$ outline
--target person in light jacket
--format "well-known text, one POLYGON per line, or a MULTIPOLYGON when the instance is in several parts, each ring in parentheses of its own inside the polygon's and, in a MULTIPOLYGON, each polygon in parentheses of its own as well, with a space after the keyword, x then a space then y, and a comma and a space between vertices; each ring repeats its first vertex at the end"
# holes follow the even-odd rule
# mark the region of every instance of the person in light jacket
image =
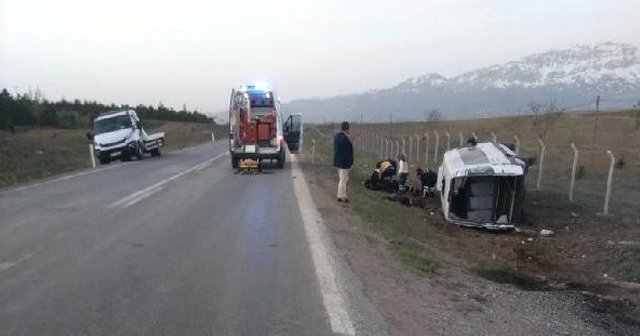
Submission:
POLYGON ((345 121, 341 126, 341 131, 335 134, 334 139, 334 161, 333 165, 338 169, 339 182, 338 184, 337 201, 348 203, 349 201, 347 197, 347 188, 348 176, 350 169, 353 164, 353 146, 349 134, 349 123, 345 121))

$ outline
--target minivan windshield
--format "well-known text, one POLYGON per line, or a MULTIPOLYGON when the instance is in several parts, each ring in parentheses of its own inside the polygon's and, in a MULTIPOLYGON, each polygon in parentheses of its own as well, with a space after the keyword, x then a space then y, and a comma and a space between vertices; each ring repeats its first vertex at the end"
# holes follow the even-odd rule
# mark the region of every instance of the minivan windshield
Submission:
POLYGON ((120 129, 124 129, 131 128, 132 126, 131 118, 127 115, 120 115, 95 121, 94 126, 94 130, 95 134, 97 134, 115 131, 120 129))

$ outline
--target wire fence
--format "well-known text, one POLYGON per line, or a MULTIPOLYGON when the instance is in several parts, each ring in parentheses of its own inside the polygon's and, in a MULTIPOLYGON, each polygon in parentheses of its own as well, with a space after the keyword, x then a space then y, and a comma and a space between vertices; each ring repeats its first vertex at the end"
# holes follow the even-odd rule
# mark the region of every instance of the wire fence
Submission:
POLYGON ((398 154, 404 154, 413 168, 426 167, 437 168, 441 163, 445 152, 465 145, 468 139, 474 137, 480 142, 498 142, 512 145, 517 155, 535 159, 534 164, 528 171, 526 188, 531 192, 542 194, 554 194, 556 198, 575 206, 580 206, 586 213, 615 214, 637 219, 640 205, 640 131, 636 126, 633 115, 617 114, 599 116, 597 131, 593 126, 593 119, 589 116, 568 114, 554 124, 544 126, 536 125, 533 117, 527 118, 469 122, 420 123, 353 125, 352 132, 356 149, 373 154, 380 158, 397 158, 398 154))

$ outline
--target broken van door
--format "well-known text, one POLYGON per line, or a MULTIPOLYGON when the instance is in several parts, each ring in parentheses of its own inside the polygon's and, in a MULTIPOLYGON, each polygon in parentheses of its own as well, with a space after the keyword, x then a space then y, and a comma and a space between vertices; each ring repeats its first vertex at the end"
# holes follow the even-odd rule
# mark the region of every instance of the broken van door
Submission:
POLYGON ((284 138, 291 152, 296 152, 300 150, 302 146, 303 133, 302 114, 291 114, 286 120, 283 127, 284 138))

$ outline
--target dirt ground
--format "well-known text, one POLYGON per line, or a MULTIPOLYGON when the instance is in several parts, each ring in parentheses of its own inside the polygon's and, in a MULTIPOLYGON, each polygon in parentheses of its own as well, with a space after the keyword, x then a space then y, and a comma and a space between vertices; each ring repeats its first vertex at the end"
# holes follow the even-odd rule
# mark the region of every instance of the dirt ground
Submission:
MULTIPOLYGON (((623 318, 636 303, 588 294, 578 290, 522 290, 510 284, 499 284, 477 276, 466 261, 434 246, 430 250, 439 265, 436 273, 429 276, 422 275, 400 263, 392 251, 389 241, 369 229, 350 206, 340 205, 334 201, 335 176, 324 168, 303 162, 303 168, 316 202, 337 246, 344 255, 354 274, 361 279, 366 294, 383 314, 394 335, 638 335, 640 328, 633 316, 626 322, 623 318), (625 312, 617 315, 611 312, 612 307, 625 312)), ((469 237, 480 234, 472 230, 459 230, 452 228, 447 230, 469 237)))
MULTIPOLYGON (((360 185, 370 173, 378 157, 358 150, 350 184, 351 204, 346 208, 334 203, 335 174, 330 167, 330 138, 309 131, 307 135, 318 140, 315 164, 305 163, 304 167, 322 211, 339 247, 344 250, 353 270, 363 281, 371 298, 380 308, 398 335, 459 335, 474 334, 492 335, 513 334, 542 335, 640 335, 640 264, 640 222, 637 211, 638 190, 634 187, 638 180, 617 189, 617 209, 611 217, 596 215, 600 201, 590 193, 587 184, 599 180, 597 159, 587 163, 587 173, 578 192, 580 202, 570 203, 566 200, 566 192, 558 187, 566 182, 563 173, 557 173, 564 163, 554 163, 544 190, 528 192, 525 219, 517 232, 498 233, 463 228, 444 222, 437 198, 429 199, 419 207, 405 207, 384 199, 384 194, 367 190, 360 185), (554 235, 545 238, 538 234, 542 228, 554 230, 554 235)), ((617 174, 629 177, 639 172, 638 159, 627 155, 627 167, 617 174)), ((323 129, 325 135, 333 130, 323 129)), ((636 153, 627 146, 628 153, 636 153)))

